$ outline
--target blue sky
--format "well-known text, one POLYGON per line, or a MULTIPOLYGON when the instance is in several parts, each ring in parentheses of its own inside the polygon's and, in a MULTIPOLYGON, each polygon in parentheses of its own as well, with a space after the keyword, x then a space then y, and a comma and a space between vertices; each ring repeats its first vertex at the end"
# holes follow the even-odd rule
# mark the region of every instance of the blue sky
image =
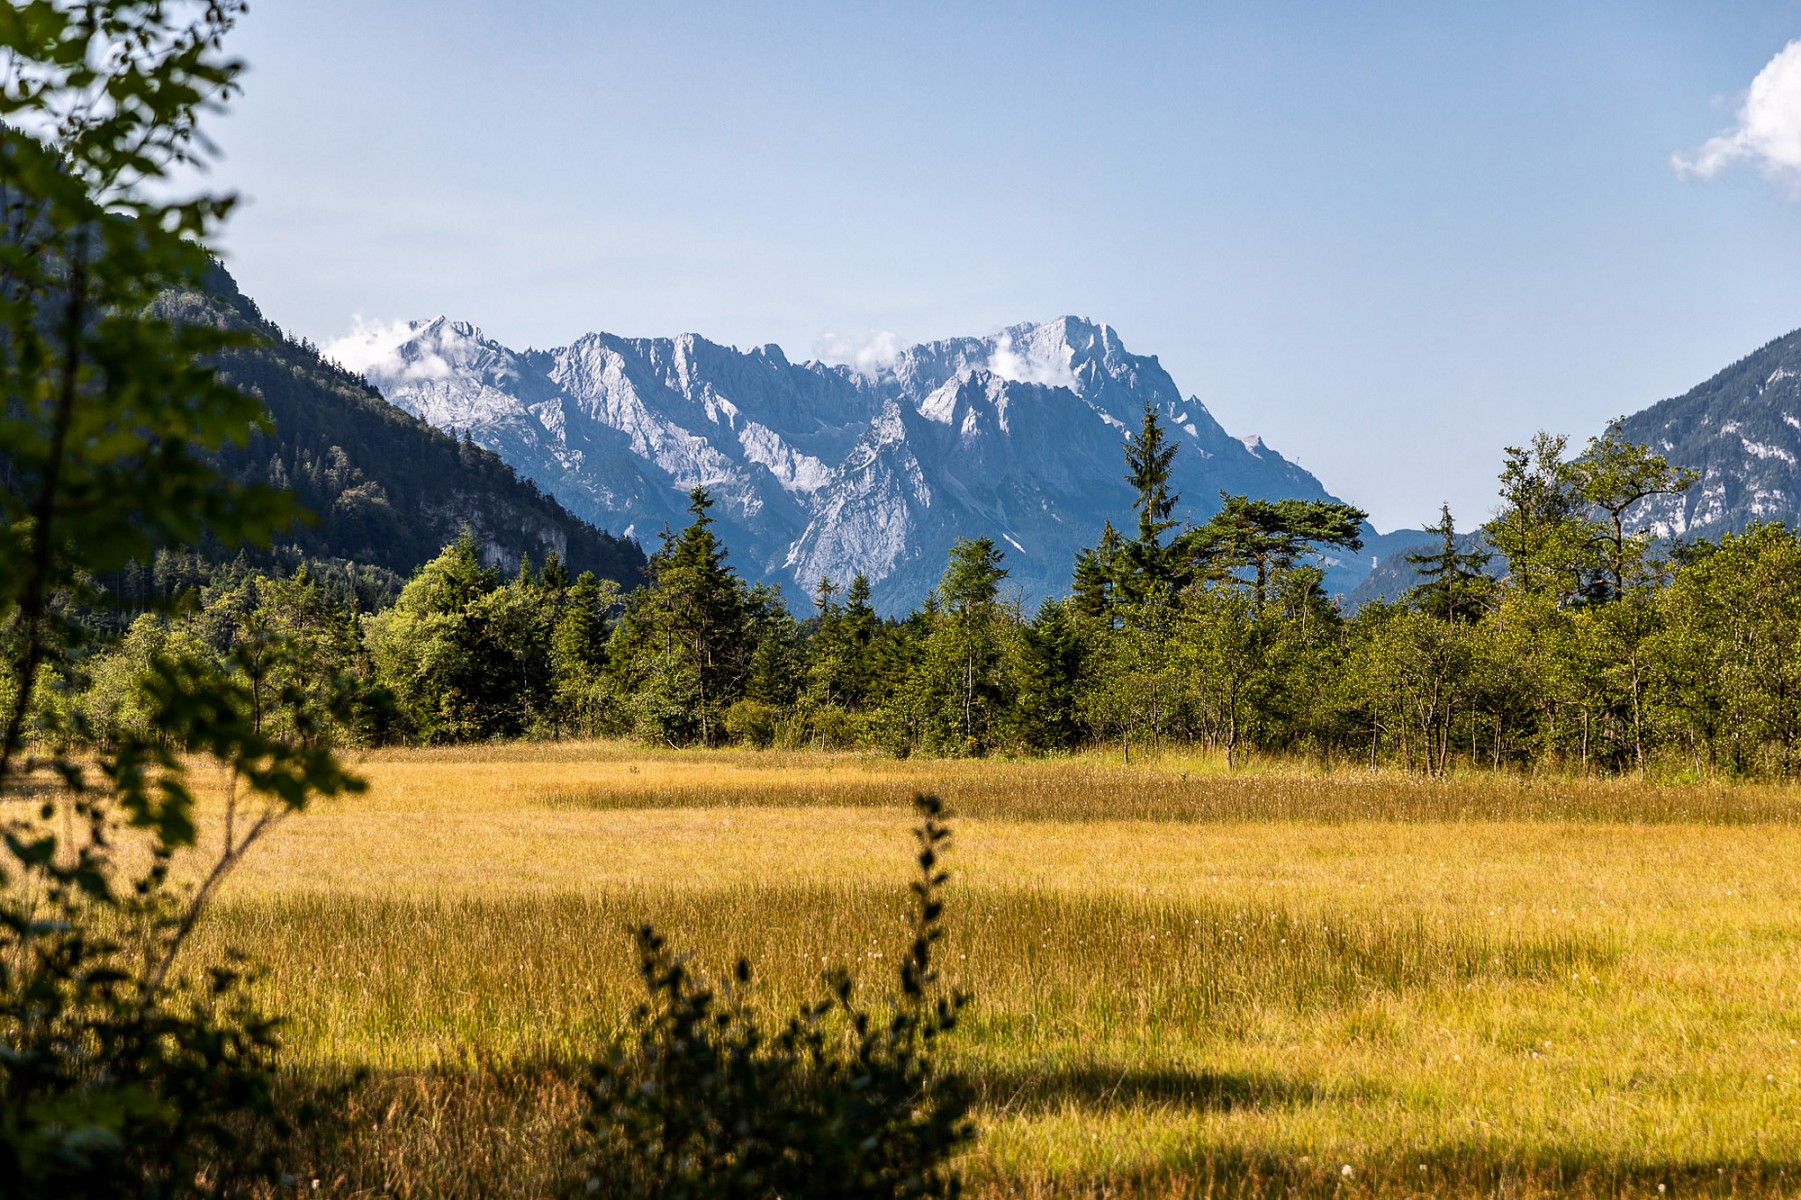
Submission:
POLYGON ((1543 427, 1585 438, 1611 417, 1682 391, 1801 320, 1801 56, 1747 109, 1747 88, 1801 31, 1801 4, 971 4, 599 4, 560 0, 258 0, 231 44, 251 64, 245 94, 212 130, 225 155, 212 180, 246 197, 224 238, 230 266, 271 318, 324 344, 365 322, 451 314, 514 346, 560 344, 592 328, 639 336, 694 331, 741 347, 775 341, 797 359, 897 335, 906 343, 1072 313, 1110 322, 1238 435, 1257 433, 1387 528, 1429 520, 1447 499, 1465 526, 1487 515, 1502 446, 1543 427))

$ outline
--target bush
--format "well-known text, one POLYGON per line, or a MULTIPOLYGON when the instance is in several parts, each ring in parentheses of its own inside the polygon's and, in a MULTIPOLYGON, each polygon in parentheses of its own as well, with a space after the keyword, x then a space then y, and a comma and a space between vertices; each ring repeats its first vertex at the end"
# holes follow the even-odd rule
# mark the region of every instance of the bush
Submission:
POLYGON ((827 973, 823 996, 803 1005, 773 1032, 764 1027, 748 1001, 753 977, 748 960, 738 960, 730 983, 717 990, 698 977, 649 924, 635 932, 640 966, 650 997, 635 1013, 636 1041, 595 1067, 578 1151, 581 1169, 569 1194, 606 1197, 881 1198, 957 1196, 962 1185, 952 1157, 973 1138, 967 1082, 938 1064, 938 1041, 953 1029, 967 997, 942 990, 932 954, 944 931, 941 891, 947 877, 938 864, 950 836, 938 797, 919 797, 919 877, 913 884, 913 939, 898 971, 899 992, 879 1011, 859 1005, 851 976, 842 967, 827 973))
POLYGON ((766 749, 775 744, 784 730, 784 712, 779 706, 748 699, 734 701, 725 714, 725 725, 728 736, 735 742, 748 744, 759 749, 766 749))
POLYGON ((836 705, 823 705, 806 713, 807 743, 822 749, 850 749, 860 747, 869 741, 868 721, 865 717, 836 705))

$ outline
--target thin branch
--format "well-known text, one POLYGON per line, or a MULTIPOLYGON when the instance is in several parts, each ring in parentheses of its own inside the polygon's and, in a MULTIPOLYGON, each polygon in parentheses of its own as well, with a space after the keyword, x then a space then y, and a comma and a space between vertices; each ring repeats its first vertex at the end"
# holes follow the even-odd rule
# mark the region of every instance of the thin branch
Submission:
POLYGON ((153 1006, 166 978, 181 950, 197 925, 214 893, 242 858, 260 838, 283 821, 293 810, 272 803, 259 816, 239 843, 225 849, 187 905, 161 958, 146 977, 144 993, 145 1008, 153 1006))

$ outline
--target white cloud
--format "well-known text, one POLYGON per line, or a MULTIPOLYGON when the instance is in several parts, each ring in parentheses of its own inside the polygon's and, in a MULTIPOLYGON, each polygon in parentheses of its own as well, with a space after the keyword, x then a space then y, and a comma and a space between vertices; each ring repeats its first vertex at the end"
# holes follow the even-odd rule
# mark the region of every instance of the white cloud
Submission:
POLYGON ((1791 41, 1754 77, 1738 115, 1737 126, 1708 140, 1691 155, 1672 155, 1672 165, 1680 178, 1711 179, 1739 161, 1749 161, 1770 178, 1783 182, 1797 198, 1801 198, 1801 40, 1791 41))
POLYGON ((893 332, 884 330, 871 332, 861 339, 833 332, 825 332, 816 340, 814 353, 823 362, 850 366, 860 374, 873 375, 896 359, 906 346, 900 336, 893 332))
POLYGON ((1070 365, 1070 350, 1059 341, 1053 347, 1029 343, 1023 355, 1016 349, 1011 333, 1003 332, 997 338, 989 356, 989 370, 1004 380, 1073 388, 1075 381, 1070 365))
POLYGON ((410 382, 447 378, 453 373, 450 364, 433 346, 421 343, 402 351, 421 329, 418 323, 399 320, 389 322, 371 321, 359 314, 355 317, 352 332, 323 346, 321 352, 350 371, 362 374, 376 382, 410 382))

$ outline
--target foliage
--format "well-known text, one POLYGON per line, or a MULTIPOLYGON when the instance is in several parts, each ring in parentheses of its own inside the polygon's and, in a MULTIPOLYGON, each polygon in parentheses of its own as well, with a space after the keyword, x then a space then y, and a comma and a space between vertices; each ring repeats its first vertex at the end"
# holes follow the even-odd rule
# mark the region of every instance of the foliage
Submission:
POLYGON ((619 696, 629 697, 630 727, 642 737, 674 744, 712 744, 726 734, 724 715, 745 681, 755 652, 752 636, 759 599, 725 562, 726 553, 713 531, 712 500, 703 488, 690 493, 692 523, 679 534, 665 532, 663 545, 649 560, 650 585, 632 594, 610 643, 608 668, 619 696))
POLYGON ((1485 537, 1508 561, 1508 584, 1517 589, 1550 593, 1559 598, 1574 596, 1581 590, 1588 552, 1595 535, 1594 525, 1583 512, 1570 465, 1565 460, 1567 438, 1539 432, 1528 447, 1506 447, 1500 480, 1501 512, 1482 529, 1485 537))
POLYGON ((1240 569, 1251 569, 1254 598, 1259 609, 1264 603, 1273 574, 1293 569, 1312 546, 1335 546, 1354 551, 1361 548, 1363 523, 1368 515, 1362 510, 1338 502, 1291 499, 1270 500, 1222 495, 1222 509, 1207 522, 1177 539, 1177 552, 1192 560, 1201 574, 1218 579, 1240 569))
POLYGON ((234 483, 219 472, 218 455, 246 443, 262 417, 258 401, 223 382, 208 364, 245 341, 241 334, 159 316, 154 303, 167 289, 197 286, 211 265, 203 242, 232 206, 229 198, 161 199, 170 171, 205 158, 196 120, 235 91, 239 64, 220 55, 221 40, 242 7, 236 0, 88 0, 61 4, 31 0, 0 12, 0 395, 0 700, 0 796, 10 801, 0 877, 0 1194, 76 1196, 230 1194, 277 1179, 284 1122, 270 1099, 276 1027, 246 1001, 240 967, 189 973, 179 955, 221 881, 259 839, 313 796, 357 789, 330 754, 323 715, 342 715, 335 697, 299 685, 299 649, 277 631, 240 626, 218 654, 197 654, 152 624, 133 625, 125 650, 144 657, 99 666, 112 691, 103 717, 56 698, 77 676, 102 595, 94 581, 184 543, 267 544, 299 512, 291 498, 271 488, 234 483), (195 888, 171 885, 170 862, 198 839, 188 768, 195 761, 222 765, 232 782, 217 852, 195 888), (128 877, 119 851, 140 844, 150 866, 128 877), (72 758, 59 747, 103 741, 99 756, 72 758))
POLYGON ((1012 679, 1007 668, 1019 623, 1017 611, 1000 600, 1000 585, 1007 575, 1002 556, 989 538, 956 540, 919 648, 919 662, 909 682, 909 695, 920 735, 920 748, 956 754, 979 754, 991 748, 999 737, 1010 703, 1012 679))
POLYGON ((1171 516, 1178 497, 1169 490, 1168 483, 1177 447, 1167 442, 1156 408, 1146 403, 1138 437, 1125 443, 1127 482, 1133 487, 1138 518, 1138 536, 1122 547, 1122 561, 1116 566, 1116 579, 1126 601, 1144 601, 1158 592, 1172 592, 1180 583, 1176 559, 1161 539, 1176 523, 1171 516))
POLYGON ((1570 465, 1569 485, 1576 499, 1596 513, 1598 531, 1591 539, 1599 553, 1598 571, 1589 588, 1592 595, 1605 600, 1624 597, 1629 586, 1640 586, 1659 569, 1650 555, 1653 539, 1649 531, 1628 529, 1629 510, 1653 496, 1682 494, 1700 478, 1696 471, 1671 467, 1664 458, 1641 444, 1628 441, 1621 432, 1621 420, 1615 420, 1599 437, 1591 438, 1583 454, 1570 465))
POLYGON ((765 1028, 750 1000, 751 965, 739 958, 730 983, 718 989, 701 980, 648 924, 636 932, 639 968, 650 998, 635 1014, 635 1043, 596 1067, 579 1149, 584 1169, 573 1195, 671 1197, 947 1197, 961 1194, 961 1178, 950 1160, 972 1139, 968 1086, 939 1063, 939 1041, 956 1027, 965 996, 941 988, 935 950, 944 935, 941 858, 950 837, 941 800, 925 795, 915 799, 923 820, 917 831, 919 876, 912 884, 912 938, 898 971, 898 991, 883 1008, 864 1007, 857 999, 854 979, 842 966, 827 973, 823 997, 803 1005, 775 1030, 765 1028))
POLYGON ((1446 503, 1437 524, 1427 526, 1426 531, 1440 535, 1441 545, 1434 551, 1410 552, 1404 558, 1425 580, 1408 593, 1407 601, 1428 614, 1449 622, 1477 619, 1493 589, 1485 568, 1492 555, 1482 550, 1458 550, 1455 523, 1446 503))
POLYGON ((867 578, 815 588, 816 616, 797 621, 774 588, 747 585, 727 565, 701 495, 690 528, 665 535, 651 586, 621 598, 615 586, 587 575, 573 583, 557 558, 503 580, 468 534, 420 571, 389 610, 364 615, 346 590, 326 588, 307 571, 276 579, 239 564, 207 571, 170 560, 163 574, 191 581, 192 604, 127 625, 36 688, 34 729, 82 729, 98 743, 149 727, 133 687, 146 655, 167 646, 218 657, 236 653, 244 638, 275 634, 301 667, 238 665, 314 690, 313 706, 346 686, 356 695, 345 718, 320 718, 339 743, 630 733, 649 743, 880 748, 898 754, 971 755, 1159 745, 1182 740, 1219 748, 1233 767, 1250 751, 1393 763, 1438 775, 1456 765, 1649 771, 1660 762, 1686 770, 1787 774, 1797 769, 1778 685, 1792 673, 1778 571, 1793 537, 1778 526, 1758 531, 1754 557, 1738 542, 1685 544, 1667 564, 1630 525, 1622 548, 1577 489, 1589 467, 1562 460, 1563 441, 1544 436, 1508 456, 1501 513, 1475 539, 1456 536, 1448 510, 1440 515, 1438 546, 1409 556, 1422 581, 1399 605, 1373 605, 1348 619, 1324 592, 1311 547, 1357 536, 1357 512, 1328 505, 1229 498, 1220 518, 1173 538, 1202 567, 1178 587, 1134 581, 1126 544, 1110 527, 1076 566, 1073 594, 1028 616, 1005 595, 1005 557, 986 539, 958 541, 936 592, 904 621, 878 619, 867 578), (1505 579, 1488 577, 1486 544, 1509 554, 1505 579), (1259 589, 1254 554, 1268 555, 1259 589))
POLYGON ((1692 761, 1708 755, 1735 774, 1751 774, 1766 770, 1785 777, 1794 771, 1801 740, 1801 640, 1801 542, 1779 524, 1755 524, 1739 535, 1724 535, 1717 551, 1679 573, 1663 599, 1664 622, 1649 653, 1659 674, 1659 690, 1668 697, 1675 732, 1692 761))

